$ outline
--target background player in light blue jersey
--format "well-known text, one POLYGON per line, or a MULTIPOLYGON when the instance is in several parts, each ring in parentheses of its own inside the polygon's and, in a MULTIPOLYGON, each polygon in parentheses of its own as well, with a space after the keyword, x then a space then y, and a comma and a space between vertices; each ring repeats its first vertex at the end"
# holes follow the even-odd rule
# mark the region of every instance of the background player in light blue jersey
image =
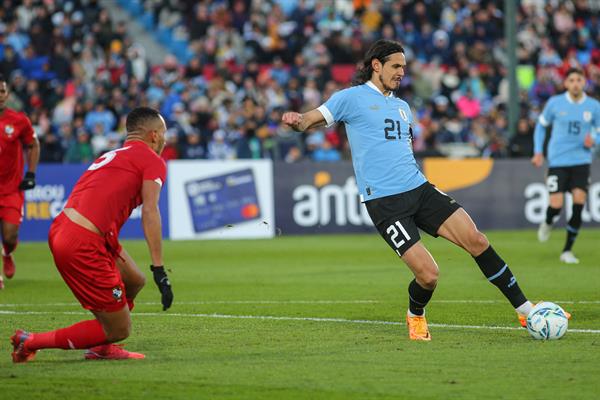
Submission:
POLYGON ((584 93, 585 79, 583 71, 577 68, 572 68, 567 71, 564 83, 567 92, 550 98, 538 119, 534 134, 534 155, 531 162, 538 168, 544 164, 543 146, 547 127, 552 126, 547 152, 548 168, 546 183, 549 193, 549 205, 547 209, 545 221, 540 224, 538 231, 538 238, 541 243, 549 239, 553 223, 558 218, 564 203, 564 192, 570 191, 573 199, 572 212, 566 228, 567 232, 566 241, 560 256, 560 261, 571 264, 580 263, 571 250, 582 222, 581 217, 590 181, 590 165, 592 161, 592 151, 600 126, 600 103, 584 93))
POLYGON ((488 280, 499 288, 516 310, 522 325, 532 306, 524 295, 507 265, 494 250, 483 233, 479 232, 468 214, 452 198, 438 190, 428 182, 419 169, 412 151, 412 113, 407 103, 393 95, 403 78, 406 62, 402 46, 396 41, 378 40, 368 51, 353 87, 336 92, 321 106, 305 113, 287 112, 282 117, 282 121, 298 131, 336 122, 344 122, 350 145, 357 184, 370 216, 381 235, 412 271, 415 277, 409 284, 409 309, 406 316, 410 340, 427 340, 431 338, 424 315, 424 308, 431 298, 438 281, 438 266, 420 240, 418 228, 433 236, 441 236, 461 247, 471 254, 488 280))

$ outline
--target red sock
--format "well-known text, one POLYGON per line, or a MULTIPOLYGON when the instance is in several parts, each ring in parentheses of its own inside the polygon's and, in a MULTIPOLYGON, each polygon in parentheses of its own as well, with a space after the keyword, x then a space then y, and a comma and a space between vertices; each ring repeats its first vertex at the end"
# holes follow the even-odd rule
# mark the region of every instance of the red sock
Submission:
POLYGON ((41 333, 34 333, 30 339, 26 343, 27 349, 32 350, 47 348, 76 349, 85 349, 102 344, 107 343, 106 339, 106 335, 99 321, 95 319, 79 322, 69 327, 60 329, 53 331, 41 333))
POLYGON ((5 256, 7 256, 11 254, 15 249, 17 246, 18 242, 17 240, 14 244, 3 241, 3 251, 5 256))

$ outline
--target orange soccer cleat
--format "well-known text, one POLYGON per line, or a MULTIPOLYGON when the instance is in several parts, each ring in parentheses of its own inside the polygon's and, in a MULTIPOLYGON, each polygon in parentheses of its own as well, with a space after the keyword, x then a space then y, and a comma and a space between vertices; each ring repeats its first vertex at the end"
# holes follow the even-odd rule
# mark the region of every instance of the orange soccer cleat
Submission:
POLYGON ((409 332, 409 338, 412 340, 431 341, 431 336, 428 329, 427 322, 425 316, 416 316, 412 317, 407 315, 406 319, 409 332))
MULTIPOLYGON (((525 328, 527 327, 527 317, 528 316, 517 313, 518 319, 521 326, 525 328)), ((564 311, 567 318, 569 320, 571 319, 571 315, 569 312, 565 311, 564 311)))
POLYGON ((99 345, 86 350, 84 354, 84 358, 90 360, 111 360, 134 359, 144 359, 146 355, 139 353, 126 351, 123 347, 123 344, 106 344, 104 345, 99 345))
POLYGON ((14 363, 19 363, 31 361, 34 359, 37 351, 35 350, 31 351, 27 349, 26 342, 27 340, 32 334, 19 329, 18 328, 13 336, 11 336, 10 340, 13 346, 12 359, 14 363))

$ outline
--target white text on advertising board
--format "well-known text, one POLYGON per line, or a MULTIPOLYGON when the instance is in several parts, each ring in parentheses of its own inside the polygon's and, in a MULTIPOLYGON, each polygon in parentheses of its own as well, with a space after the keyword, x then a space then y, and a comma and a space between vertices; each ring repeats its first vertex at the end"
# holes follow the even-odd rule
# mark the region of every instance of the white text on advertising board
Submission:
MULTIPOLYGON (((548 205, 548 190, 545 184, 541 183, 532 183, 527 185, 524 191, 524 195, 526 200, 524 211, 525 218, 531 223, 538 224, 545 220, 546 214, 546 209, 548 205)), ((600 222, 600 181, 589 186, 588 197, 582 215, 583 222, 600 222)), ((567 194, 563 207, 566 213, 566 219, 570 219, 572 200, 570 194, 567 194)))
POLYGON ((330 184, 318 188, 312 185, 302 185, 295 188, 292 195, 294 201, 293 214, 294 221, 299 225, 305 227, 315 226, 319 225, 324 226, 333 223, 339 226, 353 225, 360 226, 365 225, 371 227, 372 223, 364 205, 360 204, 356 183, 354 177, 349 177, 343 186, 330 184))

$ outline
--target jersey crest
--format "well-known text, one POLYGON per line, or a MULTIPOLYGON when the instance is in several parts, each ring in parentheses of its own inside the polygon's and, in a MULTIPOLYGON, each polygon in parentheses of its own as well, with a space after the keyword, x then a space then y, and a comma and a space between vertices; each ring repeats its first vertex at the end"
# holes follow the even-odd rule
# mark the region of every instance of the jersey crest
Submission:
POLYGON ((14 132, 14 126, 9 124, 7 124, 4 130, 7 136, 10 137, 11 137, 14 132))
POLYGON ((589 123, 591 121, 592 117, 592 113, 589 111, 584 111, 583 114, 583 119, 584 121, 589 123))

